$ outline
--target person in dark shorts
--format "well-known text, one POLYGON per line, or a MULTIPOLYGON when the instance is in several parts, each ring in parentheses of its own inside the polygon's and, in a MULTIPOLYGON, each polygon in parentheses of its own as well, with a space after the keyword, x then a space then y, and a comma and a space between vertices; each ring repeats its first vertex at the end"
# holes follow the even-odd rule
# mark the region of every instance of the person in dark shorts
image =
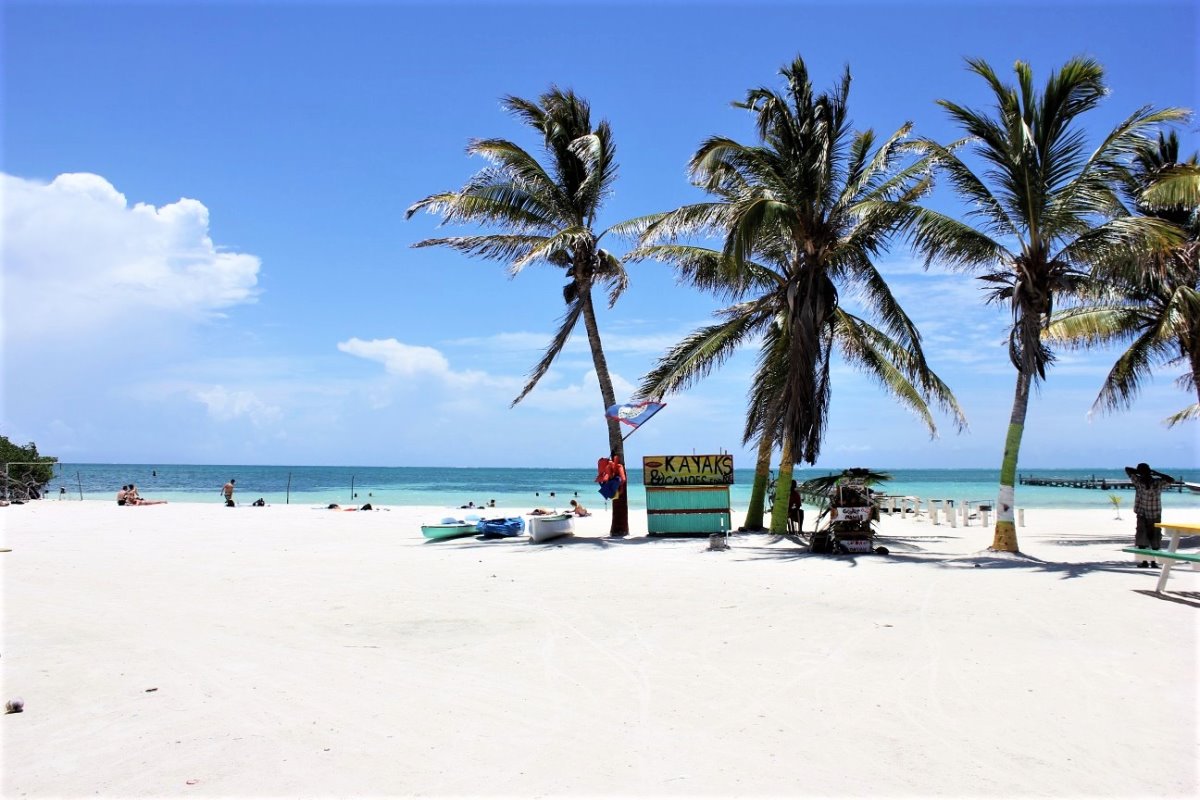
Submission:
MULTIPOLYGON (((1157 550, 1161 549, 1162 531, 1156 525, 1161 519, 1161 492, 1164 487, 1174 482, 1173 477, 1152 469, 1143 461, 1135 467, 1126 467, 1125 471, 1133 484, 1135 492, 1134 509, 1136 522, 1135 535, 1135 547, 1157 550)), ((1142 560, 1138 564, 1138 568, 1158 567, 1158 562, 1142 560)))
POLYGON ((798 482, 793 479, 789 496, 788 519, 789 532, 802 533, 803 529, 804 515, 804 511, 802 507, 802 497, 798 488, 798 482), (791 530, 793 523, 795 526, 795 531, 791 530))

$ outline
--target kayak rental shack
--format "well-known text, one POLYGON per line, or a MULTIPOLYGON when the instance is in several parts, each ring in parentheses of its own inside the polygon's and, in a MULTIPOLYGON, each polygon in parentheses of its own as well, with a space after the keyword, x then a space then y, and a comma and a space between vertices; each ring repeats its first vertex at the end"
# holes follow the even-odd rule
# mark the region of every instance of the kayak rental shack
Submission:
POLYGON ((731 454, 643 456, 643 481, 645 486, 648 534, 652 536, 708 536, 715 533, 728 533, 731 529, 730 487, 734 482, 733 459, 731 454))

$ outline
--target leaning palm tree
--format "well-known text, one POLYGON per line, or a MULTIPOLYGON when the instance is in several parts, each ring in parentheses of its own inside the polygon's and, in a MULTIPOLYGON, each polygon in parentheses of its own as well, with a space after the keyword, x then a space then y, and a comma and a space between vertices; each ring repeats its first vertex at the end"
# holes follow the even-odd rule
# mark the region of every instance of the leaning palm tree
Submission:
MULTIPOLYGON (((950 391, 926 364, 919 333, 896 300, 873 261, 907 212, 907 206, 927 191, 930 179, 919 164, 900 167, 908 124, 877 146, 872 130, 852 134, 847 115, 848 69, 834 91, 815 94, 801 58, 780 70, 787 86, 783 95, 766 88, 752 89, 738 106, 755 114, 760 144, 746 145, 721 136, 706 140, 688 165, 693 181, 715 199, 632 222, 643 230, 639 247, 629 258, 654 258, 673 264, 683 279, 736 302, 718 312, 719 321, 694 332, 665 354, 642 382, 641 396, 662 396, 685 387, 704 376, 747 343, 760 342, 757 371, 750 394, 743 441, 782 449, 778 486, 789 486, 795 462, 815 463, 821 449, 831 395, 830 361, 836 349, 849 364, 864 370, 937 432, 927 404, 932 399, 954 415, 960 426, 965 421, 950 391), (880 328, 849 312, 839 301, 843 290, 853 291, 879 322, 880 328), (722 249, 710 249, 678 240, 700 232, 723 237, 722 249)), ((781 533, 786 529, 787 491, 777 491, 771 519, 771 532, 781 533)))
MULTIPOLYGON (((607 289, 611 308, 628 285, 622 261, 598 245, 605 232, 595 233, 593 226, 604 199, 610 193, 617 171, 611 126, 604 120, 592 128, 589 104, 573 93, 553 86, 535 102, 512 96, 503 97, 502 107, 540 133, 546 157, 545 166, 519 145, 503 139, 472 140, 466 153, 481 156, 492 162, 458 190, 431 195, 409 207, 406 219, 422 210, 442 215, 442 223, 467 223, 499 226, 505 232, 429 239, 416 243, 415 247, 446 246, 468 255, 504 262, 513 277, 532 264, 547 263, 563 270, 566 280, 562 293, 566 308, 557 332, 512 404, 516 405, 531 392, 552 365, 582 318, 588 339, 605 409, 617 403, 593 307, 592 290, 597 284, 607 289)), ((628 534, 628 495, 623 491, 614 501, 611 534, 621 536, 628 534)), ((608 450, 623 461, 623 446, 619 422, 607 418, 608 450)))
POLYGON ((923 208, 913 216, 913 240, 930 262, 977 273, 991 288, 987 300, 1009 305, 1013 317, 1007 347, 1017 378, 1001 468, 998 511, 992 549, 1018 552, 1014 513, 1016 467, 1031 387, 1044 378, 1054 356, 1041 338, 1058 298, 1078 293, 1088 284, 1091 267, 1112 259, 1116 253, 1159 248, 1178 239, 1171 225, 1159 220, 1125 214, 1115 187, 1125 173, 1125 163, 1150 127, 1183 118, 1183 110, 1141 108, 1114 128, 1089 155, 1077 118, 1097 106, 1106 93, 1101 65, 1087 58, 1074 58, 1050 76, 1040 95, 1035 88, 1030 66, 1016 62, 1017 87, 1006 86, 984 60, 968 60, 969 69, 984 79, 994 96, 996 109, 985 113, 945 100, 937 101, 966 133, 985 171, 977 174, 960 155, 961 147, 923 143, 967 205, 967 222, 923 208))
MULTIPOLYGON (((1200 165, 1195 154, 1180 162, 1178 137, 1173 133, 1140 143, 1125 188, 1126 200, 1138 214, 1169 222, 1180 229, 1182 241, 1166 250, 1134 253, 1105 266, 1094 290, 1081 305, 1055 313, 1044 338, 1071 347, 1086 347, 1103 343, 1129 343, 1106 377, 1092 410, 1108 411, 1130 407, 1144 380, 1156 365, 1182 365, 1186 368, 1177 383, 1200 398, 1200 193, 1200 165)), ((1200 401, 1167 418, 1168 426, 1200 415, 1200 401)))

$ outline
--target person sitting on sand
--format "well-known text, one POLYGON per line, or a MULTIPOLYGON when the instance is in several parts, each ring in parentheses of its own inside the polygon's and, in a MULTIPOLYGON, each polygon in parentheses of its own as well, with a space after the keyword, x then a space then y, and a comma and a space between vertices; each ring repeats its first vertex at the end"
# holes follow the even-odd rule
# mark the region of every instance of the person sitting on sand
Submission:
POLYGON ((589 510, 576 500, 572 499, 570 505, 574 514, 578 517, 586 517, 591 515, 589 510))
POLYGON ((116 495, 116 499, 118 506, 123 506, 127 504, 128 496, 128 485, 123 485, 116 495))

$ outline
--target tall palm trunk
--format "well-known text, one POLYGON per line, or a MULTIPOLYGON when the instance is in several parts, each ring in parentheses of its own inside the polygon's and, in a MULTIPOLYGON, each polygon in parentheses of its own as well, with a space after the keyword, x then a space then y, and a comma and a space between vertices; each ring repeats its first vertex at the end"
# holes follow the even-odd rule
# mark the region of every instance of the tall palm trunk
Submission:
POLYGON ((1191 353, 1184 353, 1189 357, 1191 370, 1192 371, 1193 387, 1197 394, 1198 401, 1200 401, 1200 324, 1194 326, 1199 329, 1190 337, 1191 347, 1191 353))
MULTIPOLYGON (((605 411, 616 403, 615 393, 602 346, 591 295, 591 285, 581 281, 582 314, 596 373, 602 396, 603 407, 605 411)), ((613 508, 609 535, 616 536, 626 536, 629 532, 628 507, 628 484, 613 501, 613 508)), ((610 454, 619 458, 620 464, 625 464, 622 435, 618 420, 607 418, 607 423, 610 454)))
POLYGON ((756 462, 755 475, 748 508, 744 523, 740 530, 753 532, 765 530, 763 524, 765 501, 769 481, 770 461, 773 448, 771 438, 764 435, 760 440, 756 462))
POLYGON ((792 456, 793 444, 790 434, 785 436, 782 450, 780 466, 771 518, 770 532, 775 535, 783 535, 787 533, 787 524, 791 485, 794 467, 792 456))
POLYGON ((1031 383, 1029 373, 1019 369, 1014 399, 1005 445, 1000 477, 997 517, 991 549, 1006 552, 1019 552, 1015 522, 1015 486, 1018 457, 1025 422, 1031 383))

